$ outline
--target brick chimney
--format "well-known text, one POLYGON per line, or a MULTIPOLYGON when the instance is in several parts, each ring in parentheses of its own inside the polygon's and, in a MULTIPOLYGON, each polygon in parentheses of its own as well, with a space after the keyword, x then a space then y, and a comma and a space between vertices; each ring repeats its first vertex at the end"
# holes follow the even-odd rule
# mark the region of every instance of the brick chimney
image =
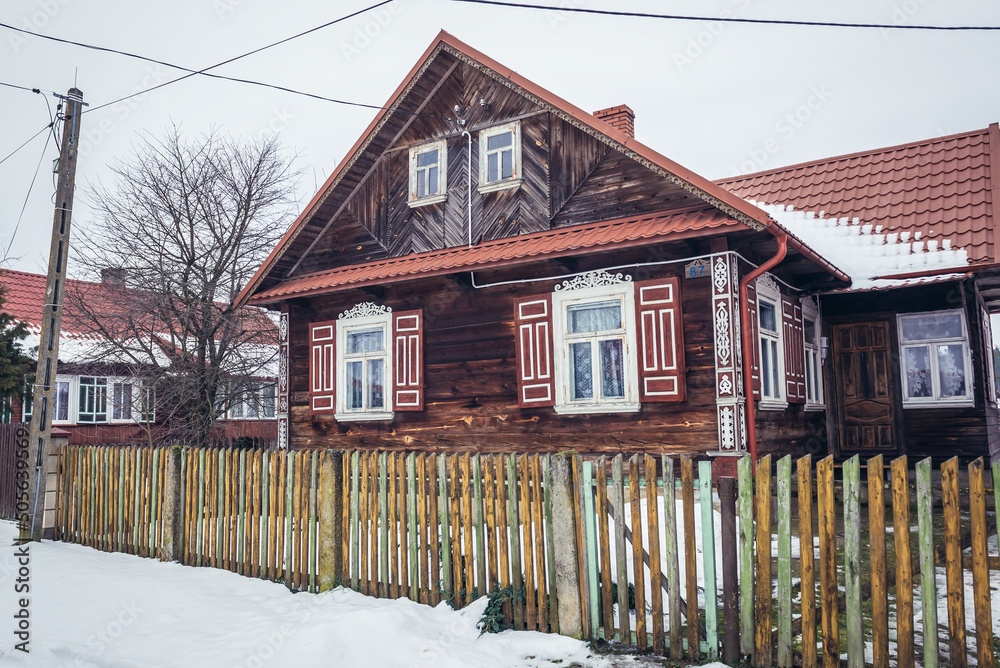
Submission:
POLYGON ((626 105, 619 105, 613 107, 593 112, 593 115, 599 119, 604 121, 629 137, 634 139, 634 122, 635 116, 634 111, 626 105))
POLYGON ((124 285, 127 275, 127 269, 123 268, 102 268, 101 273, 102 283, 106 285, 124 285))

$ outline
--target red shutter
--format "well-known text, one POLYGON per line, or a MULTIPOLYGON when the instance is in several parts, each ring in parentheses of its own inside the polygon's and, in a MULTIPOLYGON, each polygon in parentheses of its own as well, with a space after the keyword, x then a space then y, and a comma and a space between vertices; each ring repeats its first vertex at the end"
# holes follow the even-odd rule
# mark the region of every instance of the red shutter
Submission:
POLYGON ((668 402, 685 400, 686 394, 683 334, 683 323, 678 279, 673 277, 635 283, 635 292, 637 327, 639 394, 640 402, 668 402))
POLYGON ((423 367, 422 310, 395 312, 392 317, 393 327, 394 356, 393 363, 393 409, 397 411, 420 411, 424 409, 423 367))
POLYGON ((533 407, 549 407, 555 405, 555 392, 553 356, 552 307, 551 295, 515 299, 515 309, 514 320, 517 375, 518 406, 522 408, 533 407))
POLYGON ((336 334, 336 320, 327 322, 315 323, 310 325, 310 410, 312 414, 334 414, 336 409, 335 397, 336 377, 336 352, 335 348, 336 334))
POLYGON ((749 313, 750 333, 750 351, 744 351, 744 355, 750 354, 751 364, 751 379, 754 399, 760 399, 760 354, 759 350, 760 342, 758 326, 758 307, 756 293, 755 282, 750 282, 747 287, 748 302, 746 306, 749 313))
POLYGON ((785 370, 785 382, 786 398, 789 403, 805 403, 806 399, 805 381, 804 338, 801 303, 786 296, 781 297, 782 306, 783 339, 785 370))

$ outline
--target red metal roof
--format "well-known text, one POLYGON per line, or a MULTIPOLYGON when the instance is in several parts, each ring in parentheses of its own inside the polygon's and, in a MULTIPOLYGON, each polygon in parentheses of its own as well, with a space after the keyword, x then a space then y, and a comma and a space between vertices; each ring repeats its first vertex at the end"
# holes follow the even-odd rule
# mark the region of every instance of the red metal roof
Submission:
POLYGON ((681 237, 704 230, 728 226, 745 226, 715 209, 670 214, 635 216, 592 224, 566 227, 486 242, 470 247, 456 247, 393 258, 315 273, 287 280, 250 298, 248 303, 261 304, 279 301, 288 297, 323 293, 345 288, 378 283, 385 284, 409 279, 526 262, 553 255, 562 256, 589 253, 601 247, 613 244, 618 248, 681 237))
POLYGON ((885 232, 919 232, 922 239, 950 239, 953 247, 966 249, 970 262, 989 262, 997 259, 993 217, 995 197, 1000 198, 1000 134, 996 123, 990 128, 842 156, 721 180, 719 184, 742 197, 766 204, 792 204, 797 210, 824 211, 827 217, 858 217, 863 224, 881 225, 885 232))

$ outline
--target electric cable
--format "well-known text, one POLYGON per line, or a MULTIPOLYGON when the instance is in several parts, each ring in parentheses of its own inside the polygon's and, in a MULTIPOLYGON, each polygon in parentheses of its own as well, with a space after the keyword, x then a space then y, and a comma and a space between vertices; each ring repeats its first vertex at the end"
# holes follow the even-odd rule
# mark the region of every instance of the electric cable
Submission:
POLYGON ((13 231, 9 242, 3 257, 8 257, 21 222, 34 185, 38 175, 39 170, 46 153, 52 134, 50 133, 47 137, 33 175, 13 231))
POLYGON ((497 0, 451 0, 456 2, 528 9, 533 9, 601 15, 688 21, 699 21, 778 25, 850 28, 863 28, 947 31, 1000 31, 1000 26, 948 26, 832 22, 771 19, 758 19, 731 17, 714 17, 659 14, 570 7, 508 2, 501 2, 497 0))
POLYGON ((42 128, 12 152, 5 157, 1 161, 0 159, 0 164, 2 164, 22 149, 34 139, 39 135, 48 130, 51 126, 51 123, 42 128))

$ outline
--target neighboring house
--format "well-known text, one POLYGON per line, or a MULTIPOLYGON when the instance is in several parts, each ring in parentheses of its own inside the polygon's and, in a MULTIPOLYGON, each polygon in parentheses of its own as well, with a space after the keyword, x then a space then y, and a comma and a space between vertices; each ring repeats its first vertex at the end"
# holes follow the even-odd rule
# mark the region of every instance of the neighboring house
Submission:
MULTIPOLYGON (((102 339, 67 307, 63 315, 52 424, 68 432, 70 444, 98 444, 144 442, 150 432, 156 435, 163 407, 158 405, 155 388, 146 384, 141 368, 115 361, 94 361, 102 339)), ((216 432, 223 439, 242 437, 277 439, 275 380, 262 378, 248 383, 229 407, 216 432)), ((7 289, 5 311, 28 324, 30 337, 21 344, 29 355, 34 355, 39 344, 46 282, 46 275, 0 269, 0 283, 7 289)), ((69 280, 65 291, 112 309, 120 295, 120 286, 116 286, 114 272, 106 272, 103 283, 69 280)), ((26 382, 25 399, 12 405, 9 417, 11 421, 31 420, 31 384, 26 382)), ((172 353, 164 340, 159 343, 166 361, 172 353)))
MULTIPOLYGON (((965 237, 924 250, 905 237, 875 238, 885 230, 810 220, 808 216, 747 200, 814 208, 816 200, 775 197, 741 182, 712 183, 634 140, 632 111, 624 105, 588 114, 442 31, 242 292, 237 301, 281 309, 281 369, 287 369, 289 394, 279 388, 279 420, 288 420, 292 447, 381 447, 442 450, 688 453, 721 457, 751 453, 935 452, 934 438, 911 437, 902 420, 913 401, 955 426, 938 428, 938 446, 983 455, 997 428, 992 394, 984 399, 984 312, 975 301, 985 278, 966 261, 991 262, 964 249, 965 237), (892 249, 892 274, 962 264, 961 274, 868 283, 876 274, 859 272, 854 252, 833 252, 850 243, 892 249), (845 318, 860 303, 889 316, 863 327, 845 318), (903 378, 927 385, 901 407, 903 378), (848 429, 827 430, 840 414, 851 421, 848 429), (908 338, 896 345, 897 318, 908 338), (903 377, 898 369, 899 349, 908 361, 903 377), (944 301, 910 303, 912 294, 944 301), (895 392, 895 409, 880 397, 895 392), (886 431, 886 410, 898 426, 886 431), (932 310, 932 318, 901 314, 932 310)), ((948 197, 933 207, 917 206, 932 219, 948 197)), ((885 257, 861 267, 889 267, 885 257)), ((979 187, 973 199, 993 196, 979 187)))

